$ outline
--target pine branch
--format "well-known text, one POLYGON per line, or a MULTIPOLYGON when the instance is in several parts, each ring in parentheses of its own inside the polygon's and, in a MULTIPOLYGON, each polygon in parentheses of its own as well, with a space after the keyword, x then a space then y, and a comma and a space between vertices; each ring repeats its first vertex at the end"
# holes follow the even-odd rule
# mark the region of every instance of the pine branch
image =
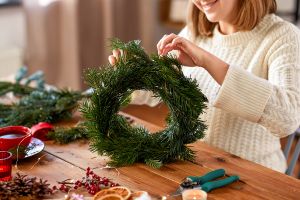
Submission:
POLYGON ((162 162, 158 160, 154 160, 148 159, 149 160, 145 160, 145 163, 149 166, 153 168, 157 168, 157 169, 161 167, 162 167, 163 163, 162 162))
MULTIPOLYGON (((0 127, 14 125, 21 125, 29 127, 40 122, 47 122, 54 123, 72 117, 72 113, 78 106, 80 100, 85 97, 88 97, 88 94, 64 90, 57 91, 51 90, 45 90, 44 85, 43 72, 38 71, 26 78, 27 72, 27 68, 23 67, 17 72, 15 79, 17 83, 5 82, 0 82, 0 96, 4 95, 11 92, 20 99, 18 103, 10 105, 0 104, 0 127), (38 88, 33 88, 27 85, 34 81, 38 88)), ((65 144, 80 139, 86 139, 87 135, 82 126, 68 129, 58 128, 53 132, 48 134, 49 137, 59 143, 65 144)), ((124 99, 124 103, 126 103, 127 99, 124 99)))
POLYGON ((10 92, 14 92, 12 93, 17 96, 21 96, 28 95, 35 90, 44 90, 44 75, 42 71, 38 71, 26 78, 26 77, 28 70, 26 67, 22 67, 17 71, 16 75, 15 80, 16 83, 8 82, 0 82, 0 96, 2 96, 10 92), (30 87, 29 85, 32 81, 36 82, 37 88, 30 87), (26 82, 23 84, 21 84, 21 81, 26 82))
POLYGON ((57 143, 62 144, 67 144, 77 140, 88 139, 88 136, 84 127, 78 126, 77 127, 69 128, 56 128, 53 132, 49 132, 47 135, 47 138, 51 140, 53 140, 57 143))
POLYGON ((70 118, 72 116, 72 112, 78 107, 78 103, 84 96, 77 92, 66 91, 68 90, 55 91, 51 91, 34 91, 27 96, 25 96, 16 104, 9 106, 4 105, 0 106, 0 111, 5 111, 6 115, 1 118, 0 126, 21 125, 27 126, 29 127, 42 121, 51 123, 70 118))
POLYGON ((0 96, 2 96, 10 92, 13 92, 14 95, 21 96, 30 94, 33 90, 34 92, 34 88, 24 85, 22 85, 18 83, 4 82, 0 82, 0 96))

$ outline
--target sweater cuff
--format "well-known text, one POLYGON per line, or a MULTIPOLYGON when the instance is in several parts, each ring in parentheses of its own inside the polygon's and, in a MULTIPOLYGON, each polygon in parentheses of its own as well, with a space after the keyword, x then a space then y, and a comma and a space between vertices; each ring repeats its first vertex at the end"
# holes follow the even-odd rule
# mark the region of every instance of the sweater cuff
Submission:
POLYGON ((266 80, 258 77, 241 68, 230 66, 225 77, 224 81, 216 98, 214 105, 216 107, 237 115, 247 120, 254 122, 258 122, 271 95, 273 88, 271 84, 266 80))
POLYGON ((152 91, 139 90, 135 90, 131 95, 131 104, 140 105, 147 105, 151 107, 154 107, 158 105, 161 101, 161 99, 157 97, 154 97, 154 95, 152 91))

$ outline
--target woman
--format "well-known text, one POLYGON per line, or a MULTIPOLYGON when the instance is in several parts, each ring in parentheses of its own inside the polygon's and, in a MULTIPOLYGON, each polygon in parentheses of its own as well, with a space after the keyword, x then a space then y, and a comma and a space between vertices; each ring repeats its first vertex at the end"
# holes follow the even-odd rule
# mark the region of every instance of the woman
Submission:
MULTIPOLYGON (((191 0, 187 26, 183 29, 179 35, 172 34, 164 36, 157 44, 158 54, 165 55, 176 49, 179 61, 185 66, 183 69, 185 76, 196 79, 199 87, 209 100, 209 105, 205 116, 202 116, 208 124, 208 128, 204 141, 211 145, 278 171, 285 172, 287 166, 280 144, 280 137, 284 137, 292 133, 300 124, 300 34, 298 29, 275 15, 276 7, 276 0, 191 0)), ((112 64, 118 59, 119 52, 115 50, 109 59, 112 64)), ((148 98, 144 98, 143 103, 154 103, 148 98)), ((139 100, 142 96, 147 97, 146 93, 139 92, 139 100)))

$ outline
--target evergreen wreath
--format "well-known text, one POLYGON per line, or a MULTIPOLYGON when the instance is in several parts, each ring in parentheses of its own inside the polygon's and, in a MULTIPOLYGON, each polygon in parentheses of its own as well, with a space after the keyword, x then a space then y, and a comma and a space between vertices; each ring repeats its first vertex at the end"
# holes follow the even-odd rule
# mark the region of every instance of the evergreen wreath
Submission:
POLYGON ((180 64, 175 58, 166 56, 161 57, 156 55, 148 56, 140 45, 140 41, 132 41, 128 43, 124 43, 116 39, 112 41, 112 49, 120 49, 125 52, 114 66, 109 65, 99 69, 89 69, 86 73, 86 80, 89 86, 93 88, 94 92, 91 98, 83 103, 81 110, 86 120, 85 127, 88 132, 91 144, 90 149, 97 152, 101 155, 107 155, 111 158, 110 165, 117 166, 129 165, 138 162, 143 162, 153 167, 158 168, 164 164, 178 159, 185 160, 194 160, 194 152, 186 145, 204 137, 204 131, 206 127, 202 121, 198 118, 205 107, 206 98, 197 87, 196 81, 187 78, 183 75, 180 64), (156 97, 158 97, 169 107, 170 113, 167 119, 167 127, 165 130, 152 134, 142 127, 134 127, 130 126, 126 119, 118 114, 120 107, 128 102, 131 93, 136 90, 141 90, 152 91, 156 97))

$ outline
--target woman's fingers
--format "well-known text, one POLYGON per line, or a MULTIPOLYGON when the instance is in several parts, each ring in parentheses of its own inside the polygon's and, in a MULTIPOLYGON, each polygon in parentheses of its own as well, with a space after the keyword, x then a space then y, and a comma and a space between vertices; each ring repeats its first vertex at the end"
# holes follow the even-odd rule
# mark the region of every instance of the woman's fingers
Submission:
POLYGON ((186 42, 184 38, 180 37, 177 37, 173 39, 171 44, 173 45, 171 46, 175 46, 174 47, 178 45, 183 46, 185 42, 186 42))
POLYGON ((110 55, 108 58, 109 62, 111 65, 115 65, 116 61, 116 59, 114 55, 110 55))
POLYGON ((164 56, 167 55, 170 51, 175 50, 177 50, 176 47, 175 48, 172 44, 168 44, 161 50, 161 54, 159 54, 164 56))
POLYGON ((160 48, 162 51, 164 49, 166 45, 170 43, 177 37, 178 37, 178 36, 174 34, 169 34, 171 35, 166 36, 161 43, 160 48))
POLYGON ((158 54, 161 54, 161 47, 160 49, 161 44, 165 37, 169 36, 168 35, 164 35, 157 44, 157 48, 158 54))
POLYGON ((108 60, 111 65, 115 65, 116 63, 120 58, 122 56, 126 55, 126 52, 121 51, 123 50, 118 49, 114 49, 112 52, 112 56, 111 54, 108 58, 108 60))
POLYGON ((172 40, 173 41, 165 45, 162 51, 161 50, 161 55, 165 55, 169 52, 173 50, 176 50, 185 51, 185 49, 182 49, 186 47, 185 42, 187 42, 183 39, 185 38, 179 37, 178 36, 172 40))
POLYGON ((118 49, 114 49, 112 52, 114 57, 115 57, 117 61, 118 61, 121 55, 121 51, 118 49))
POLYGON ((158 54, 162 54, 163 51, 166 45, 172 42, 174 38, 178 37, 177 35, 172 33, 173 34, 167 35, 166 35, 158 42, 157 46, 158 54))

